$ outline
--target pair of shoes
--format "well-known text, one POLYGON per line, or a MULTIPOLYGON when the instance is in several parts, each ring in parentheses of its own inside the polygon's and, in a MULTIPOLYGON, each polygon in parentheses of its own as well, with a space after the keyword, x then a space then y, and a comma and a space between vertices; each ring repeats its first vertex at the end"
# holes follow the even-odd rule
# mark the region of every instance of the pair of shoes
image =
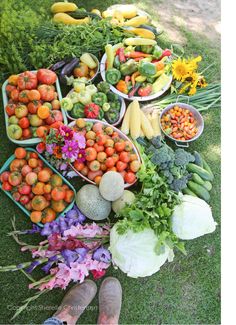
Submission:
MULTIPOLYGON (((53 316, 62 321, 67 323, 71 325, 76 324, 77 321, 86 308, 91 302, 95 296, 97 291, 97 287, 95 283, 91 280, 85 280, 82 284, 78 284, 72 287, 65 296, 62 301, 61 304, 56 312, 53 316)), ((100 288, 99 295, 99 310, 98 325, 107 324, 111 325, 118 324, 121 307, 122 297, 122 289, 119 281, 115 278, 111 277, 107 277, 102 283, 100 288)))

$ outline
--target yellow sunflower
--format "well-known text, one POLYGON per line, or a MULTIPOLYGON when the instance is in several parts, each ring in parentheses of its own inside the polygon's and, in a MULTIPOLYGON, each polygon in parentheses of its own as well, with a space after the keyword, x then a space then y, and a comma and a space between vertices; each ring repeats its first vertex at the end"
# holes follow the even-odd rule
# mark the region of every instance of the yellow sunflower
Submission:
POLYGON ((172 66, 172 71, 174 79, 179 80, 179 81, 184 80, 184 75, 185 77, 188 73, 189 69, 188 70, 188 65, 185 59, 182 59, 178 58, 177 60, 173 61, 172 66))
POLYGON ((207 83, 204 77, 203 76, 199 76, 198 85, 199 86, 201 87, 199 88, 203 88, 207 87, 208 84, 207 83))
POLYGON ((200 57, 199 55, 198 57, 190 59, 187 60, 188 67, 189 71, 194 71, 198 69, 198 64, 202 59, 201 55, 200 57))

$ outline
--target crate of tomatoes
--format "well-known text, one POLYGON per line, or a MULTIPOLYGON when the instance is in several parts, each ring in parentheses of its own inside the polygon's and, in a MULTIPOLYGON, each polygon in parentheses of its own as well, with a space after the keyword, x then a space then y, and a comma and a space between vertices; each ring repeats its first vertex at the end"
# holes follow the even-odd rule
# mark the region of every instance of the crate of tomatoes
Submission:
POLYGON ((41 226, 48 222, 50 222, 63 215, 73 207, 75 196, 75 190, 71 184, 39 154, 33 148, 28 148, 18 147, 15 152, 4 164, 0 170, 0 187, 6 194, 12 200, 24 211, 26 215, 30 217, 31 221, 41 226))
POLYGON ((56 73, 47 69, 40 69, 36 71, 26 71, 17 75, 11 75, 3 84, 2 89, 4 109, 6 130, 9 140, 21 146, 34 145, 40 142, 38 131, 38 128, 43 125, 48 126, 53 126, 54 123, 62 123, 67 124, 67 118, 63 110, 61 110, 60 101, 62 98, 59 82, 56 73))

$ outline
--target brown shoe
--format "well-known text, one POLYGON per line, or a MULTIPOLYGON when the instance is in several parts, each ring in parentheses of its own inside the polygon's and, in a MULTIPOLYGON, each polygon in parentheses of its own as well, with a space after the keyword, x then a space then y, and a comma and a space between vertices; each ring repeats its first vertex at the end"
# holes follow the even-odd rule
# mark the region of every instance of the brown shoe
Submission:
POLYGON ((62 321, 72 325, 76 323, 81 314, 85 311, 86 307, 89 305, 95 296, 97 291, 97 287, 95 283, 91 280, 86 280, 81 284, 77 284, 70 289, 66 294, 63 299, 57 311, 53 316, 62 321))
POLYGON ((98 324, 101 325, 107 324, 112 325, 118 324, 121 307, 122 301, 122 290, 120 282, 115 278, 113 277, 107 277, 102 283, 100 288, 99 295, 99 311, 98 324))

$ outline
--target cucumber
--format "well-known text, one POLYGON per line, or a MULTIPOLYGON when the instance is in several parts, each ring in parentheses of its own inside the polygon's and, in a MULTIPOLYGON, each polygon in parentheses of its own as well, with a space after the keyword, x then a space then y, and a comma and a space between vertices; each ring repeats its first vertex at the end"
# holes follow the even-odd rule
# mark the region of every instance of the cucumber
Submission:
POLYGON ((211 175, 207 170, 206 170, 199 166, 192 163, 190 163, 187 165, 187 169, 189 172, 198 174, 201 178, 207 181, 212 181, 213 179, 212 173, 211 175))
POLYGON ((188 184, 189 189, 193 192, 200 198, 206 201, 209 201, 210 199, 210 195, 208 191, 207 192, 206 188, 198 184, 193 182, 194 181, 189 181, 188 184))
POLYGON ((184 194, 185 194, 197 197, 198 196, 187 187, 183 189, 182 192, 184 194))
POLYGON ((210 167, 206 161, 202 158, 203 163, 203 167, 207 172, 208 170, 208 172, 212 177, 212 181, 214 177, 214 175, 210 167))
POLYGON ((200 185, 204 186, 205 181, 197 174, 195 173, 192 174, 192 179, 191 180, 196 183, 200 185))
POLYGON ((203 185, 208 191, 211 191, 212 187, 212 186, 211 182, 207 181, 205 181, 203 185))
POLYGON ((195 159, 194 163, 199 166, 203 168, 203 161, 201 155, 196 151, 195 150, 193 154, 195 158, 195 159))

